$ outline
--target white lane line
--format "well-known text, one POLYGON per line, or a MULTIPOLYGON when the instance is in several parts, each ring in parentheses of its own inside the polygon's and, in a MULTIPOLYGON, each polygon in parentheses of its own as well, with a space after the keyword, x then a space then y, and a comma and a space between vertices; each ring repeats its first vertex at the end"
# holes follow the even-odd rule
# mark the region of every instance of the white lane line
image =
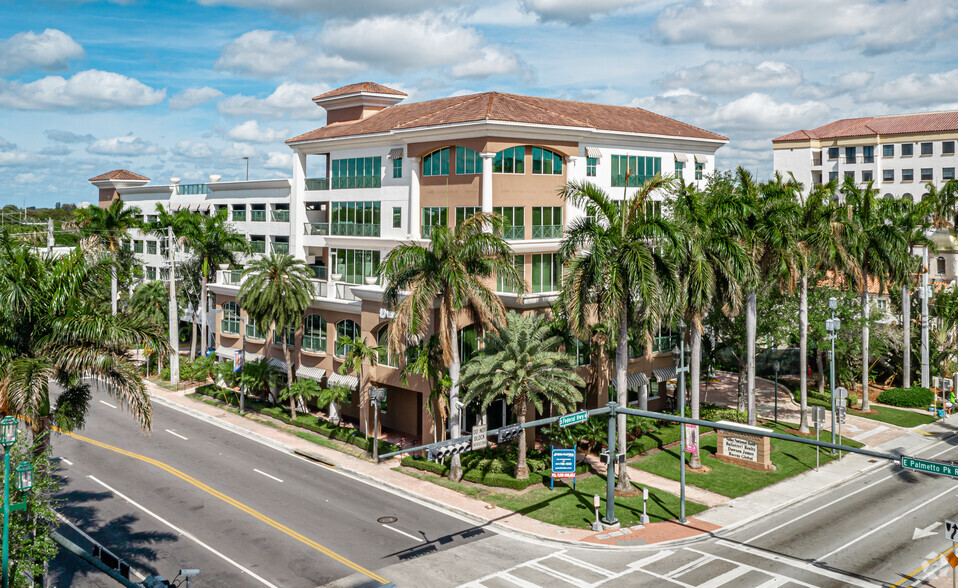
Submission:
POLYGON ((391 526, 387 524, 382 524, 383 527, 403 535, 419 542, 424 542, 424 539, 415 536, 399 529, 391 526))
POLYGON ((713 578, 706 582, 699 585, 699 588, 719 588, 734 579, 744 575, 752 571, 751 567, 740 566, 713 578))
POLYGON ((103 400, 99 400, 99 402, 110 407, 115 409, 118 408, 116 405, 110 403, 103 400))
POLYGON ((590 584, 584 580, 560 572, 540 563, 530 563, 526 566, 540 573, 554 577, 570 585, 582 588, 589 588, 590 584))
MULTIPOLYGON (((102 545, 95 540, 81 529, 60 513, 55 511, 54 512, 57 518, 66 524, 92 544, 97 545, 102 545)), ((136 569, 131 566, 130 568, 130 572, 137 576, 141 580, 145 580, 146 577, 136 569)))
POLYGON ((72 466, 73 464, 74 463, 67 459, 66 458, 60 457, 59 460, 60 461, 67 464, 68 465, 72 466))
MULTIPOLYGON (((715 544, 759 557, 763 559, 785 564, 792 567, 836 580, 845 585, 870 588, 878 585, 844 574, 820 567, 810 562, 776 554, 771 554, 763 550, 725 540, 719 540, 715 544)), ((813 586, 792 578, 789 582, 813 586)), ((766 571, 765 573, 773 573, 766 571)))
POLYGON ((279 478, 262 471, 254 468, 254 471, 274 480, 278 482, 282 483, 284 482, 283 480, 279 478))
POLYGON ((659 560, 670 556, 676 552, 669 550, 664 550, 639 560, 629 563, 627 567, 634 569, 640 569, 644 566, 655 562, 659 560))
POLYGON ((280 588, 259 576, 247 568, 203 542, 187 531, 178 527, 137 503, 127 496, 91 475, 87 477, 116 495, 172 529, 176 532, 196 543, 235 567, 252 578, 271 588, 280 588))
POLYGON ((824 555, 816 559, 819 561, 824 561, 830 556, 850 546, 895 522, 907 515, 925 506, 930 503, 935 501, 946 494, 954 491, 954 487, 950 487, 945 490, 937 494, 933 497, 917 505, 905 512, 887 521, 881 525, 863 534, 859 535, 854 539, 824 555))
POLYGON ((173 431, 169 429, 165 429, 166 432, 183 440, 188 441, 188 438, 173 431))

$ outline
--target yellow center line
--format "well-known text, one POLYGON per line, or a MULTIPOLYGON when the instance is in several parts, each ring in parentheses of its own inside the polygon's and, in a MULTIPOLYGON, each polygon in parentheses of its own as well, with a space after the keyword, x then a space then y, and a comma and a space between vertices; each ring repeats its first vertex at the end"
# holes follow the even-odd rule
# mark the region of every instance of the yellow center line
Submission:
POLYGON ((935 557, 916 569, 912 573, 908 574, 898 582, 892 585, 890 588, 897 588, 903 585, 907 581, 911 581, 916 579, 916 575, 934 563, 953 549, 953 547, 949 547, 935 557))
POLYGON ((383 584, 387 584, 388 580, 352 561, 294 530, 266 516, 252 508, 169 465, 155 459, 119 448, 75 433, 63 432, 65 434, 78 440, 151 464, 183 480, 201 490, 227 503, 245 513, 335 560, 344 565, 366 576, 383 584))

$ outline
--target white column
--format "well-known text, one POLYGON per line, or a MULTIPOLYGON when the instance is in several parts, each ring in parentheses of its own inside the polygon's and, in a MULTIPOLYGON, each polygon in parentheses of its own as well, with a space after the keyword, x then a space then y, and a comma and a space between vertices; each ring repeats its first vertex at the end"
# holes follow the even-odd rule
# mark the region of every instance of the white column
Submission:
MULTIPOLYGON (((589 180, 586 176, 583 164, 585 157, 579 156, 566 156, 566 175, 565 173, 566 182, 589 180)), ((564 222, 566 227, 574 219, 585 215, 584 209, 578 207, 567 201, 563 201, 564 211, 564 222)))
POLYGON ((492 152, 481 152, 480 156, 482 160, 481 200, 482 213, 493 213, 493 189, 492 184, 493 164, 493 160, 496 154, 492 152))
POLYGON ((293 158, 293 172, 290 189, 289 205, 290 211, 289 235, 290 245, 290 252, 293 256, 301 259, 305 259, 304 237, 305 215, 304 198, 306 171, 306 154, 295 150, 293 158))
POLYGON ((420 192, 419 167, 420 158, 416 157, 408 157, 410 173, 410 180, 408 206, 408 234, 413 238, 418 240, 421 236, 421 226, 420 217, 421 209, 420 192))

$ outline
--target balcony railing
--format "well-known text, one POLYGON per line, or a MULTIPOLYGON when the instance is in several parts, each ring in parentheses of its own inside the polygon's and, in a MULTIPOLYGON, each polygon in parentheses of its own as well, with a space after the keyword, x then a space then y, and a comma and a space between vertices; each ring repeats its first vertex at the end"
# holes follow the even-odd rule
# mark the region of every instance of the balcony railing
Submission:
POLYGON ((210 192, 209 188, 206 184, 201 183, 197 184, 183 184, 177 185, 177 195, 190 195, 209 194, 210 192))
POLYGON ((246 222, 246 210, 234 210, 232 213, 232 221, 237 222, 246 222))
POLYGON ((327 267, 322 265, 312 265, 308 267, 310 267, 316 279, 321 280, 327 280, 327 267))
POLYGON ((335 284, 336 298, 338 299, 350 301, 358 300, 358 298, 352 293, 351 284, 337 283, 335 284))
POLYGON ((311 282, 313 286, 313 292, 315 297, 323 298, 327 298, 327 290, 328 284, 325 280, 319 279, 312 279, 311 282))
POLYGON ((329 223, 305 223, 305 235, 329 235, 329 223))
POLYGON ((822 157, 819 153, 817 156, 813 156, 812 159, 812 166, 821 166, 822 164, 822 157))
POLYGON ((290 214, 290 210, 273 210, 271 214, 273 222, 289 222, 290 214))
POLYGON ((525 225, 512 225, 504 228, 503 233, 503 238, 507 240, 521 240, 525 238, 525 225))
POLYGON ((272 242, 271 246, 273 253, 280 254, 285 254, 289 253, 289 243, 283 242, 272 242))
POLYGON ((305 180, 306 186, 306 190, 329 190, 330 186, 329 178, 308 178, 305 180))
POLYGON ((239 285, 242 279, 243 270, 222 270, 221 273, 222 280, 224 284, 233 285, 239 285))
POLYGON ((333 177, 330 185, 332 189, 345 189, 368 188, 377 188, 381 187, 381 177, 377 175, 374 176, 340 177, 333 177))
POLYGON ((869 164, 874 163, 875 156, 874 158, 873 154, 872 156, 863 156, 863 163, 869 164))
POLYGON ((266 241, 250 241, 250 253, 265 253, 266 249, 266 241))
POLYGON ((331 235, 344 236, 357 236, 380 237, 380 224, 352 223, 332 223, 329 228, 331 235))
POLYGON ((266 222, 266 210, 257 210, 255 209, 250 211, 250 220, 254 222, 266 222))
POLYGON ((533 225, 532 230, 532 239, 562 238, 563 228, 561 225, 533 225))

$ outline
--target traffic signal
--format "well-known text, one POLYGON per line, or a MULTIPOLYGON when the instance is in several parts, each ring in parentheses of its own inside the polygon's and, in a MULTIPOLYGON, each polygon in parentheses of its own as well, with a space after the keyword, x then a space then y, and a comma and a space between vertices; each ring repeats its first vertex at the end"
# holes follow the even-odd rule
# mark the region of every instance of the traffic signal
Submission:
POLYGON ((522 433, 522 428, 520 424, 504 425, 498 429, 497 442, 499 444, 512 441, 518 438, 522 433))
POLYGON ((440 461, 468 450, 471 446, 471 438, 460 439, 442 442, 429 446, 427 450, 427 458, 431 461, 440 461))

